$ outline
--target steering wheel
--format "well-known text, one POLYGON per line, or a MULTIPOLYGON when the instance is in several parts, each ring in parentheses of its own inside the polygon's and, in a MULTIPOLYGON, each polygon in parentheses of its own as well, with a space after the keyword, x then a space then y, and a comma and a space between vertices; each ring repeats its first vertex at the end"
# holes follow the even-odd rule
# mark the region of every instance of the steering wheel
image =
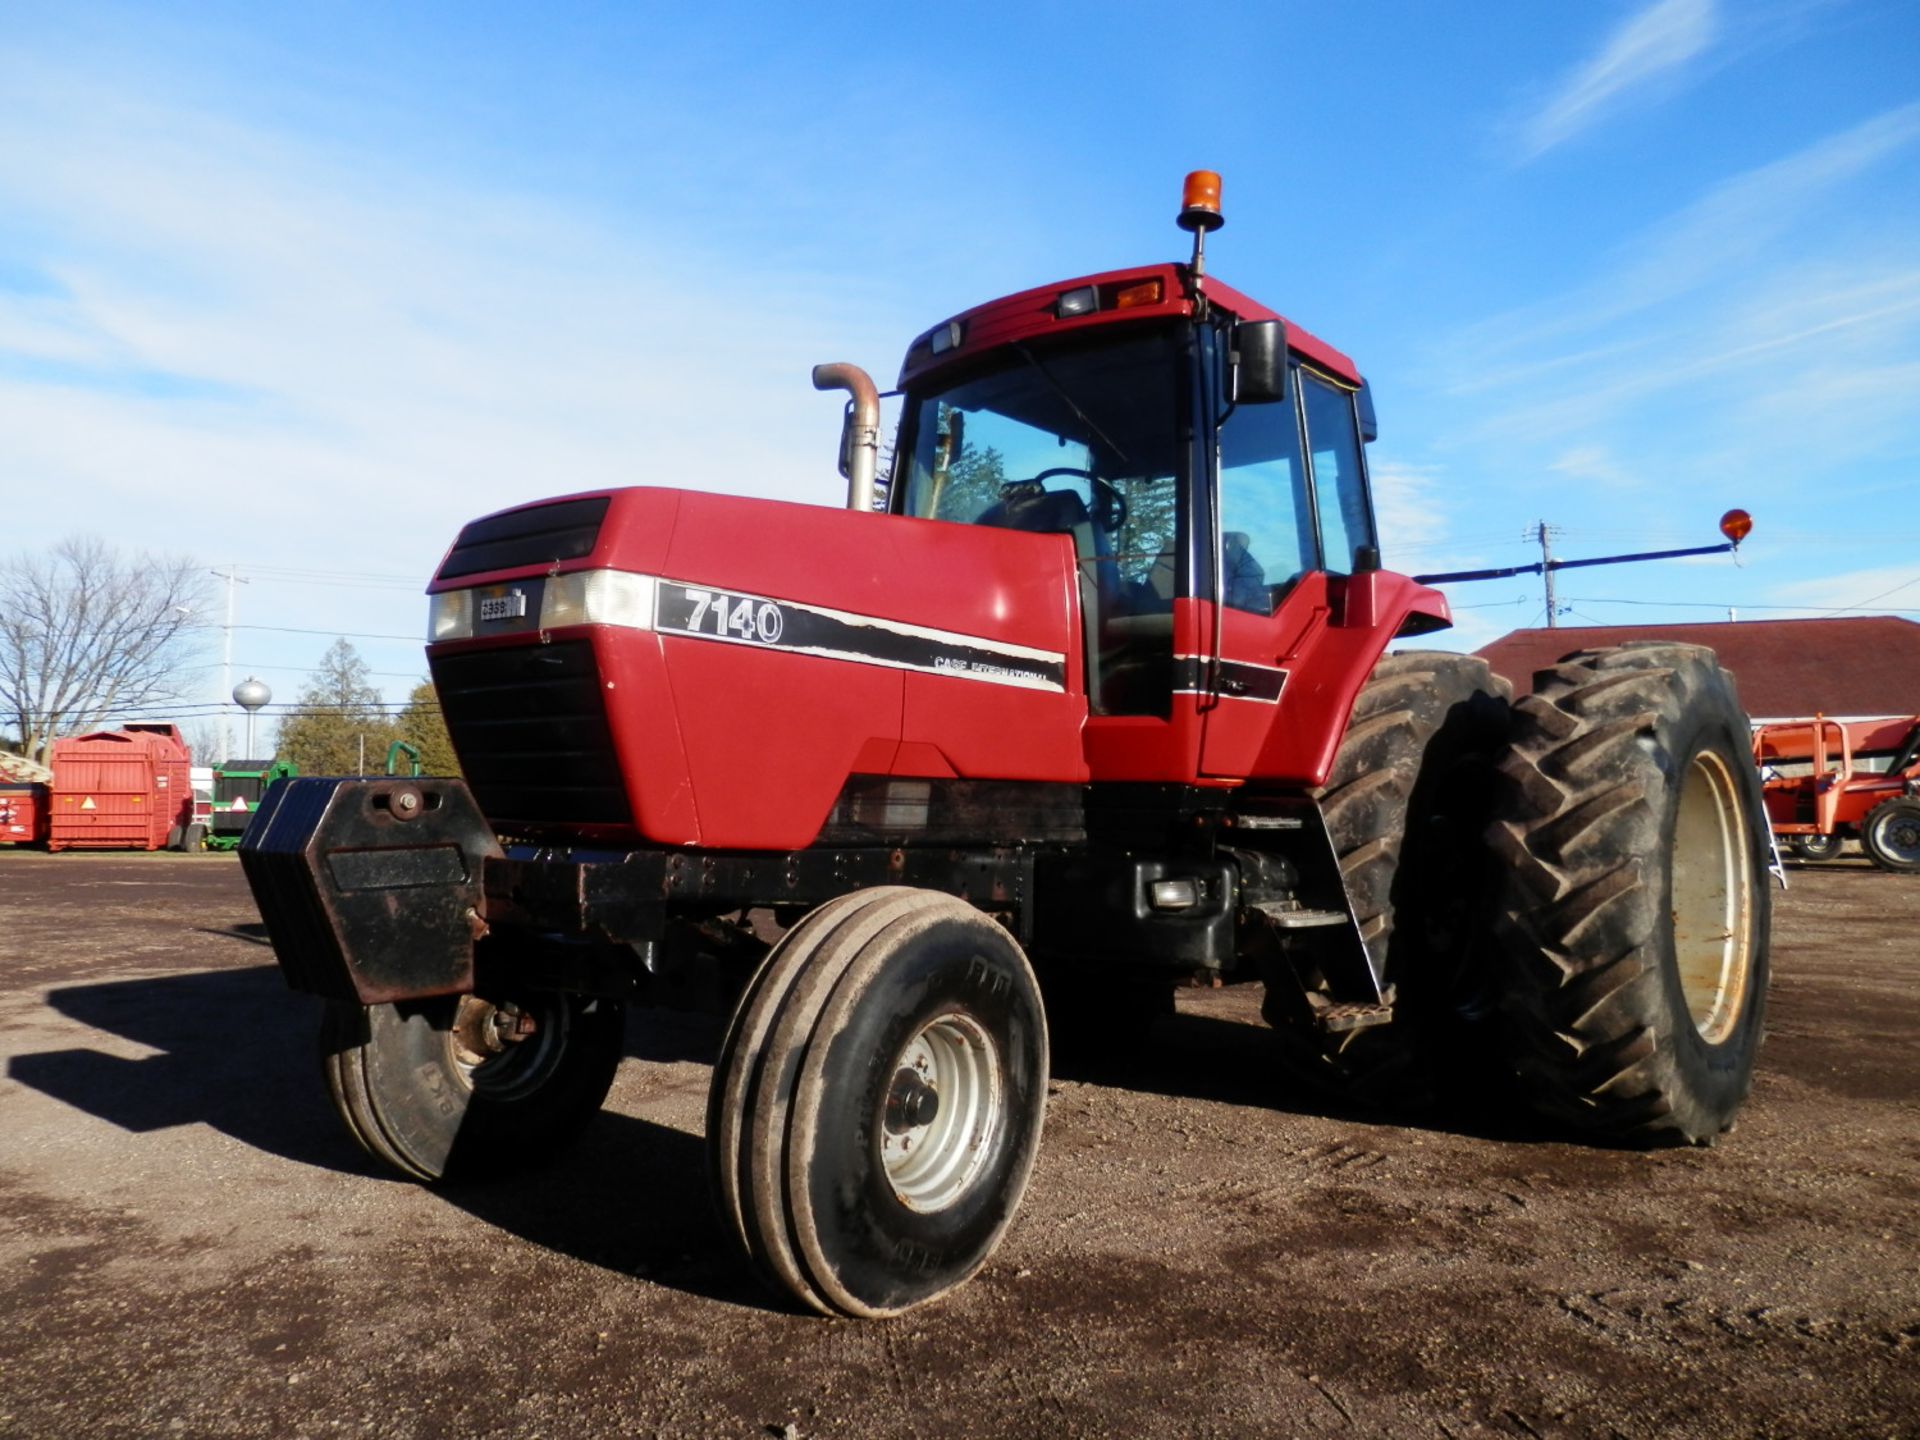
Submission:
POLYGON ((1046 469, 1031 477, 1012 484, 1040 486, 1047 479, 1064 476, 1079 478, 1088 481, 1090 495, 1089 514, 1094 523, 1107 534, 1114 534, 1124 526, 1128 513, 1126 497, 1113 483, 1084 468, 1061 466, 1046 469))

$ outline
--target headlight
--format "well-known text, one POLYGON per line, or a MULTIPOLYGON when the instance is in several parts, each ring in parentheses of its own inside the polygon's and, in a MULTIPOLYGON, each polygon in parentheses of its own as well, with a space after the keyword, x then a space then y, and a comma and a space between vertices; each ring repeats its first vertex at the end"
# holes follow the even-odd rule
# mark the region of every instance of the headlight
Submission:
POLYGON ((473 632, 473 617, 472 594, 469 590, 453 590, 430 595, 427 641, 431 643, 470 638, 473 632))
POLYGON ((655 582, 652 577, 615 570, 587 570, 550 577, 545 583, 538 622, 542 630, 585 624, 603 624, 639 629, 653 628, 655 582))

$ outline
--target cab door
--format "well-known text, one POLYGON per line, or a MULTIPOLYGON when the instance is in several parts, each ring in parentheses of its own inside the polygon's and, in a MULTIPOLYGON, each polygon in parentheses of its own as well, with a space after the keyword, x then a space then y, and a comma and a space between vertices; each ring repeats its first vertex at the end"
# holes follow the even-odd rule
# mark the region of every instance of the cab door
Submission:
POLYGON ((1349 626, 1342 605, 1350 575, 1377 567, 1377 546, 1359 439, 1354 388, 1296 363, 1287 400, 1232 409, 1219 428, 1216 465, 1217 662, 1210 643, 1200 666, 1205 721, 1201 759, 1202 774, 1219 779, 1267 779, 1305 785, 1320 784, 1354 687, 1375 662, 1378 642, 1373 626, 1349 626))

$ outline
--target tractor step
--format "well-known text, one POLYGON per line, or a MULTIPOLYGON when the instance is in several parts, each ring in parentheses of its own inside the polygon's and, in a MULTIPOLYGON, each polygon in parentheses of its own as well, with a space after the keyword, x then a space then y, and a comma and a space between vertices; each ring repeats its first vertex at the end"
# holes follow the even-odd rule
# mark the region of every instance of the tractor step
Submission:
POLYGON ((1279 929, 1299 929, 1345 924, 1350 918, 1344 911, 1301 908, 1297 906, 1274 902, 1256 904, 1251 907, 1279 929))
POLYGON ((1393 1004, 1384 1003, 1352 1003, 1332 1005, 1317 1010, 1314 1017, 1320 1028, 1330 1033, 1341 1033, 1389 1023, 1393 1017, 1393 1004))

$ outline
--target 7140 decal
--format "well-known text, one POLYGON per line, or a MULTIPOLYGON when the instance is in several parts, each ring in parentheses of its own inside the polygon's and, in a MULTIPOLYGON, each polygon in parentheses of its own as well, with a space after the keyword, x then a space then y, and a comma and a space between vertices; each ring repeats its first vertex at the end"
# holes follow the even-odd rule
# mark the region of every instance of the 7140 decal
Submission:
POLYGON ((768 645, 779 644, 785 629, 785 617, 780 606, 771 601, 707 588, 663 585, 660 591, 656 624, 662 628, 768 645))

